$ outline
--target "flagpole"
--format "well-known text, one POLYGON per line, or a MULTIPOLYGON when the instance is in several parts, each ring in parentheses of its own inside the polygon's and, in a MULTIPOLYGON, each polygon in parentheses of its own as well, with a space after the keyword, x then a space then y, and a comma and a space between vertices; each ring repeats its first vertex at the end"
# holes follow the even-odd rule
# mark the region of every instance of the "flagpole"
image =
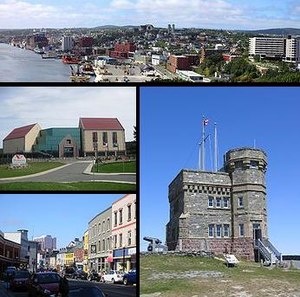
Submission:
POLYGON ((205 122, 204 124, 205 118, 203 114, 202 119, 202 141, 201 152, 202 162, 202 166, 201 170, 204 171, 205 169, 205 122))
POLYGON ((218 168, 218 155, 217 151, 218 153, 217 146, 217 125, 218 124, 214 123, 214 171, 217 172, 218 168))

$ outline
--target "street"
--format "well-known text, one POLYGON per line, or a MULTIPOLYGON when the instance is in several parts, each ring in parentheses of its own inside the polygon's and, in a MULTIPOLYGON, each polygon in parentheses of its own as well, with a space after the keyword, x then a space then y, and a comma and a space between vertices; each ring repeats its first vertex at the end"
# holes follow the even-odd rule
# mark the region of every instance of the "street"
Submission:
POLYGON ((106 174, 100 175, 101 174, 93 175, 87 175, 83 173, 86 168, 92 161, 76 161, 71 163, 67 167, 57 168, 55 171, 47 173, 42 173, 31 176, 19 178, 4 179, 0 179, 0 183, 23 182, 69 182, 92 181, 99 181, 122 182, 135 183, 136 179, 136 176, 131 174, 116 174, 104 175, 106 174))
MULTIPOLYGON (((137 293, 136 286, 126 286, 122 284, 117 284, 101 283, 93 281, 77 280, 69 280, 69 285, 71 290, 72 287, 96 286, 100 288, 105 294, 108 294, 108 297, 130 297, 137 296, 137 293)), ((26 297, 28 296, 27 292, 13 292, 10 290, 6 290, 4 286, 4 283, 1 284, 0 293, 0 297, 26 297)))

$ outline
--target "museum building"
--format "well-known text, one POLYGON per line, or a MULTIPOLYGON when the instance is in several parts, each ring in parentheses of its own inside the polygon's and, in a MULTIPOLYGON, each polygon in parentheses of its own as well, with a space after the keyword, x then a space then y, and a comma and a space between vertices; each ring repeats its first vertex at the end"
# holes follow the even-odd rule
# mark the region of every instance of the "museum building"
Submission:
POLYGON ((114 156, 126 154, 125 131, 123 127, 117 118, 80 118, 78 128, 54 128, 42 129, 38 123, 16 128, 9 133, 3 140, 3 154, 28 153, 37 153, 48 154, 55 157, 68 157, 91 156, 114 156))

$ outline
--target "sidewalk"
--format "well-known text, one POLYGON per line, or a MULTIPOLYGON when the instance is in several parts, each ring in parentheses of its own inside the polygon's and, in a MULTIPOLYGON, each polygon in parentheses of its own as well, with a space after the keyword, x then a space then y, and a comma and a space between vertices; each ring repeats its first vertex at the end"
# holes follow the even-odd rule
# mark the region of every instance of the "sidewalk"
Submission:
POLYGON ((14 297, 14 294, 11 293, 11 291, 6 289, 7 282, 6 284, 4 281, 0 281, 0 297, 14 297))

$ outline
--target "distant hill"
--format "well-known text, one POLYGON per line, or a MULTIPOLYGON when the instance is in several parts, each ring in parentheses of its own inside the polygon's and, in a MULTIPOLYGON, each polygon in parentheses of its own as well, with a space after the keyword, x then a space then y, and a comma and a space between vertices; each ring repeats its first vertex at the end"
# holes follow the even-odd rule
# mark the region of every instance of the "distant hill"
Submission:
POLYGON ((91 29, 101 29, 99 30, 103 29, 101 30, 106 29, 119 29, 123 28, 124 30, 124 28, 128 29, 137 28, 140 26, 127 25, 123 26, 111 25, 105 25, 101 26, 94 27, 91 29))
POLYGON ((244 32, 255 34, 273 35, 285 35, 283 36, 290 35, 300 35, 300 29, 296 28, 274 28, 270 29, 252 30, 248 30, 244 32))

